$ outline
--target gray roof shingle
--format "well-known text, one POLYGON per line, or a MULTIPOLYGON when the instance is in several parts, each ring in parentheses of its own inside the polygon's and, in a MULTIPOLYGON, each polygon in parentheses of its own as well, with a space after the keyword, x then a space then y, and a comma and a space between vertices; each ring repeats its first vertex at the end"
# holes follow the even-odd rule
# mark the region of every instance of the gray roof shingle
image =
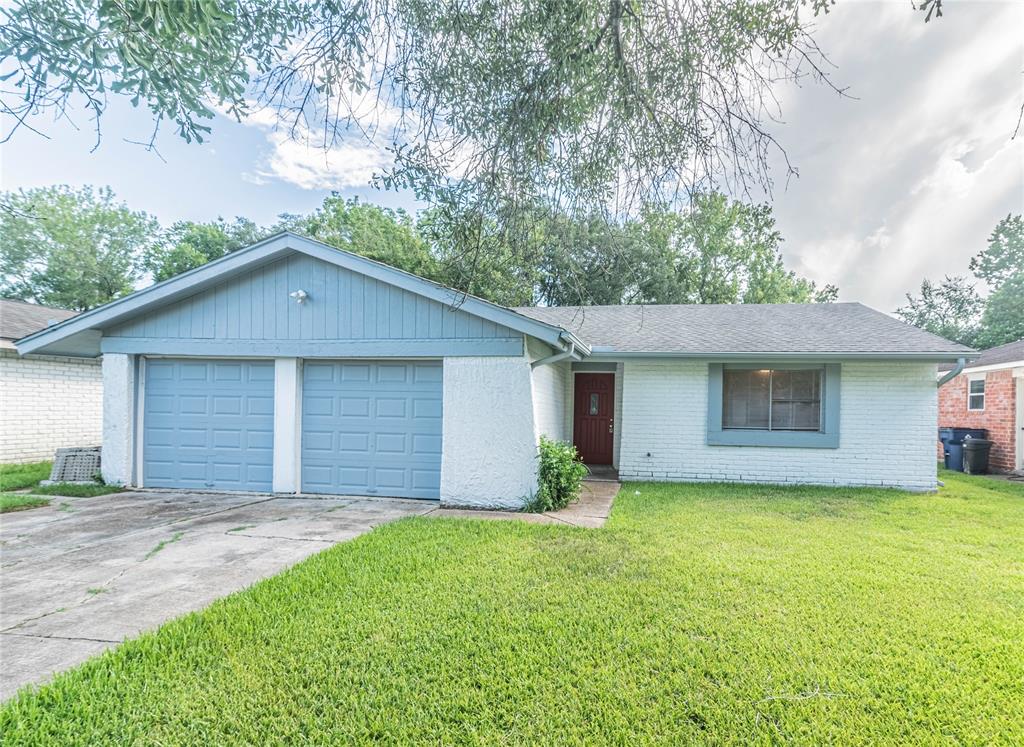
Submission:
POLYGON ((971 353, 970 349, 914 327, 858 303, 826 304, 647 305, 562 307, 519 307, 515 312, 567 329, 593 348, 595 352, 701 354, 841 353, 870 354, 971 353))
MULTIPOLYGON (((979 356, 969 363, 970 367, 994 365, 1024 361, 1024 339, 1022 339, 982 351, 979 356)), ((939 365, 940 370, 950 370, 953 365, 939 365)))
POLYGON ((0 339, 9 340, 16 340, 45 328, 51 320, 61 321, 77 315, 78 312, 48 307, 17 300, 0 299, 0 339))

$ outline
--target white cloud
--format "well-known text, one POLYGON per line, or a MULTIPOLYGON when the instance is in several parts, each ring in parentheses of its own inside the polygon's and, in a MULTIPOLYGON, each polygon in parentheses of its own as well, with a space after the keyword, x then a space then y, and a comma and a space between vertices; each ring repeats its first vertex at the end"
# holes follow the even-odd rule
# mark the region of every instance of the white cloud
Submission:
POLYGON ((838 66, 836 78, 857 100, 839 100, 818 86, 786 90, 784 110, 788 123, 778 133, 802 175, 775 198, 776 216, 787 242, 784 254, 792 267, 818 281, 839 283, 843 300, 861 300, 888 312, 902 303, 904 292, 916 290, 923 278, 968 273, 968 259, 982 249, 994 224, 1009 212, 1024 211, 1024 134, 1010 140, 1024 96, 1021 73, 1024 63, 1024 5, 1013 3, 949 3, 944 18, 925 24, 921 15, 900 1, 841 4, 819 24, 818 42, 838 66))

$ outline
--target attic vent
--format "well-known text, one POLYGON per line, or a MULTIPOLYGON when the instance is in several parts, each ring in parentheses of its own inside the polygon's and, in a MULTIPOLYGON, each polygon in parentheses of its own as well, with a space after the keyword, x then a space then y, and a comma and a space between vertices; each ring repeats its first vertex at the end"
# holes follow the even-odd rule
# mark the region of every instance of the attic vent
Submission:
POLYGON ((61 448, 56 451, 53 467, 48 483, 79 482, 93 483, 100 472, 101 460, 101 447, 91 447, 61 448))

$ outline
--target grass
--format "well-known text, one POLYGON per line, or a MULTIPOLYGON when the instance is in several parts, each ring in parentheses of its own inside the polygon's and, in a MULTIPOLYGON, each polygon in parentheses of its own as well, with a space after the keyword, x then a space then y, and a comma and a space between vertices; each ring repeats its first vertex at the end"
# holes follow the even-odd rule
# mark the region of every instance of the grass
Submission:
POLYGON ((37 690, 24 691, 0 709, 4 744, 487 743, 495 744, 586 743, 1021 744, 1024 737, 1024 486, 945 473, 946 488, 928 496, 881 490, 630 484, 620 494, 608 526, 600 530, 475 520, 406 519, 320 553, 285 572, 95 658, 37 690))
POLYGON ((145 555, 144 560, 148 560, 163 550, 168 545, 176 542, 180 540, 184 533, 179 531, 174 534, 173 536, 166 540, 162 540, 156 545, 145 555))
POLYGON ((58 483, 49 485, 33 487, 33 493, 41 495, 51 495, 65 497, 91 497, 121 492, 125 489, 119 486, 108 485, 100 483, 91 484, 67 483, 58 483))
POLYGON ((0 493, 0 513, 5 513, 30 509, 47 505, 51 502, 48 499, 26 494, 6 493, 0 493))
POLYGON ((16 490, 33 487, 41 481, 49 477, 53 462, 43 462, 24 464, 0 464, 0 491, 16 490))

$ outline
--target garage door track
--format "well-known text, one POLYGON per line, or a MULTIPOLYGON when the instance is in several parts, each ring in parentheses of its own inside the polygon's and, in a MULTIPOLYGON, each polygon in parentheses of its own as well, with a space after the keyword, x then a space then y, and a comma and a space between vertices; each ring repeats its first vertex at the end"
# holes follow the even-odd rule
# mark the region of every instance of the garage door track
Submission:
POLYGON ((386 521, 434 511, 436 503, 426 501, 361 498, 300 499, 218 494, 128 492, 91 498, 56 500, 49 507, 5 515, 0 524, 0 698, 7 699, 25 684, 41 682, 99 652, 184 613, 204 607, 216 599, 246 587, 336 543, 353 538, 386 521))

